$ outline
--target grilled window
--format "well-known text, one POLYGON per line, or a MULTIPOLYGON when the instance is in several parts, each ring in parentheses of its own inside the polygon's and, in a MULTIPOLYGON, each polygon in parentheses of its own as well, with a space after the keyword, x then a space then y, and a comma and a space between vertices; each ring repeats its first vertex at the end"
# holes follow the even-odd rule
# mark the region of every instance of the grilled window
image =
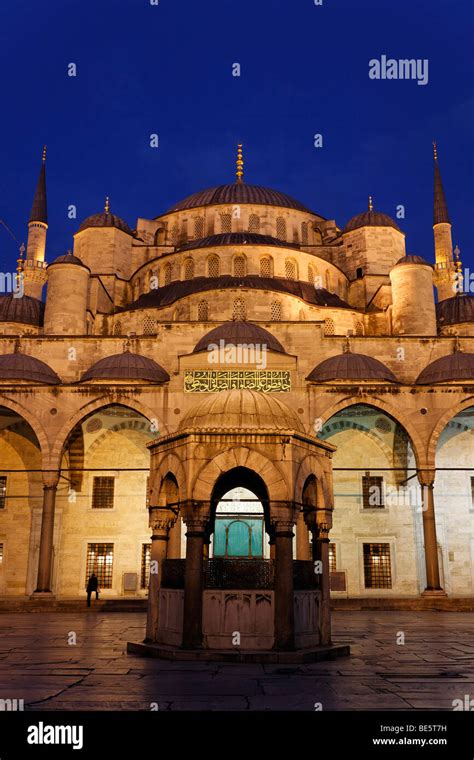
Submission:
POLYGON ((246 307, 244 299, 239 298, 234 301, 233 306, 233 319, 241 321, 241 320, 245 320, 246 316, 246 307))
POLYGON ((151 558, 151 544, 142 544, 141 567, 141 589, 148 589, 149 587, 150 564, 151 558))
POLYGON ((207 321, 209 318, 209 309, 208 302, 205 300, 199 302, 198 307, 198 320, 203 321, 207 321))
POLYGON ((143 324, 143 334, 146 335, 150 335, 155 333, 156 332, 155 325, 155 320, 149 316, 148 315, 144 317, 143 324))
POLYGON ((383 476, 372 476, 367 472, 362 478, 362 485, 363 507, 367 509, 378 508, 384 508, 383 476))
POLYGON ((330 572, 335 572, 337 568, 336 561, 336 544, 334 543, 329 543, 328 547, 329 559, 329 568, 330 572))
POLYGON ((185 280, 189 280, 194 278, 194 263, 193 259, 190 258, 185 261, 184 268, 184 278, 185 280))
POLYGON ((356 322, 355 331, 356 336, 363 336, 364 332, 363 325, 360 321, 356 322))
POLYGON ((274 321, 280 321, 282 317, 282 309, 281 302, 277 301, 273 301, 271 304, 271 320, 274 321))
POLYGON ((118 336, 121 334, 122 330, 121 322, 120 321, 116 321, 113 328, 113 334, 114 336, 118 336))
POLYGON ((301 235, 302 243, 303 245, 307 245, 309 241, 308 228, 308 222, 303 222, 301 225, 301 235))
POLYGON ((230 214, 225 213, 220 215, 221 229, 221 233, 229 233, 233 230, 231 225, 232 219, 231 214, 230 214))
POLYGON ((271 277, 271 259, 268 257, 263 257, 260 261, 260 276, 263 277, 271 277))
POLYGON ((171 229, 171 241, 172 245, 176 246, 178 242, 179 236, 179 228, 177 223, 175 223, 171 229))
POLYGON ((4 509, 6 506, 6 502, 7 480, 7 476, 0 476, 0 509, 4 509))
POLYGON ((277 217, 276 222, 276 237, 283 240, 286 240, 287 233, 286 222, 284 218, 282 217, 277 217))
POLYGON ((290 259, 285 260, 285 275, 288 280, 296 280, 296 266, 295 262, 290 259))
POLYGON ((89 579, 93 573, 97 576, 99 589, 112 588, 113 565, 114 547, 114 543, 89 543, 87 550, 86 575, 85 582, 86 586, 89 579))
POLYGON ((315 278, 314 269, 310 264, 308 267, 308 282, 314 285, 315 283, 315 278))
POLYGON ((259 233, 260 229, 260 221, 259 216, 255 214, 251 214, 249 217, 249 232, 255 233, 259 233))
POLYGON ((236 256, 234 260, 234 277, 244 277, 246 272, 245 261, 244 257, 240 256, 236 256))
POLYGON ((335 335, 335 324, 333 319, 329 318, 325 320, 324 333, 325 336, 330 336, 335 335))
POLYGON ((390 550, 390 544, 386 543, 372 543, 368 544, 363 544, 364 570, 365 588, 391 588, 392 584, 390 550))
POLYGON ((93 480, 92 508, 99 509, 112 509, 114 505, 114 477, 104 476, 95 476, 93 480))
POLYGON ((220 276, 220 262, 219 257, 215 256, 211 256, 208 261, 208 277, 212 278, 220 276))
POLYGON ((202 217, 197 217, 194 221, 194 236, 197 240, 204 237, 204 218, 202 217))
POLYGON ((170 263, 167 263, 164 267, 164 285, 166 285, 170 284, 171 280, 171 274, 172 272, 170 263))

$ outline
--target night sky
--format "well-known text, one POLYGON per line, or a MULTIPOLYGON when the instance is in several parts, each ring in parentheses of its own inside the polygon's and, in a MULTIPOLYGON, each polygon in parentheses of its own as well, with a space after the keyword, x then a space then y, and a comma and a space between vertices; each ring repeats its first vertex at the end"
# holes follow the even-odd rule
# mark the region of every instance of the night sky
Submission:
MULTIPOLYGON (((395 216, 397 204, 404 204, 407 218, 398 222, 407 235, 407 250, 433 261, 432 204, 433 187, 432 140, 437 139, 441 167, 453 228, 453 243, 460 245, 463 264, 474 269, 473 186, 473 3, 468 0, 324 0, 320 7, 311 0, 160 0, 156 7, 147 0, 3 0, 0 7, 1 109, 0 215, 20 241, 24 240, 44 142, 48 145, 47 167, 49 218, 47 261, 72 247, 72 236, 82 219, 103 209, 105 195, 111 197, 111 209, 134 227, 138 216, 153 218, 193 191, 234 181, 236 142, 244 142, 245 181, 285 191, 322 216, 335 219, 340 226, 367 207, 367 194, 373 194, 375 208, 395 216), (368 79, 369 60, 382 57, 413 58, 429 60, 429 82, 425 87, 414 81, 368 79), (159 148, 150 148, 150 134, 159 134, 159 148), (323 134, 323 148, 314 148, 314 134, 323 134), (68 219, 68 205, 77 206, 77 219, 68 219), (69 63, 77 64, 77 77, 67 76, 69 63), (232 76, 232 64, 240 63, 241 77, 232 76)), ((0 228, 0 269, 13 271, 17 252, 15 242, 0 228)))

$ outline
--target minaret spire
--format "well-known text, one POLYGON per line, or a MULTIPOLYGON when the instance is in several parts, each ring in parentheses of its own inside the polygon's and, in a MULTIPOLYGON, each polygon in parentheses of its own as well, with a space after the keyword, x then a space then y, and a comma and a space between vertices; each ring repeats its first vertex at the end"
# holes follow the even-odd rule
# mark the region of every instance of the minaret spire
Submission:
POLYGON ((43 147, 42 159, 39 176, 36 188, 32 207, 29 222, 41 222, 45 224, 48 224, 47 207, 46 182, 46 146, 43 147))
POLYGON ((441 223, 450 223, 447 205, 438 161, 437 143, 434 140, 433 144, 434 160, 434 217, 433 224, 435 225, 441 223))
POLYGON ((243 159, 242 144, 238 144, 237 149, 237 153, 236 168, 237 166, 236 175, 237 179, 236 180, 237 183, 243 183, 243 168, 244 164, 243 159))

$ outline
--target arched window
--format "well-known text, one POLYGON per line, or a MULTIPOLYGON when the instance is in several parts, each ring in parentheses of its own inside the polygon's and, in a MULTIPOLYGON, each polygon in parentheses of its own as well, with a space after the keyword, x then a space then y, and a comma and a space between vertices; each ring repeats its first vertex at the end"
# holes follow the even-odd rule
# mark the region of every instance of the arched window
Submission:
POLYGON ((177 223, 176 223, 172 226, 171 231, 171 245, 176 246, 178 242, 179 234, 179 228, 177 223))
POLYGON ((325 336, 330 336, 335 335, 335 324, 333 320, 334 319, 328 318, 325 320, 324 333, 325 336))
POLYGON ((310 265, 308 265, 308 282, 314 285, 315 283, 315 277, 314 268, 310 265))
POLYGON ((209 309, 208 302, 205 300, 199 302, 198 307, 198 320, 203 321, 208 321, 209 317, 209 309))
POLYGON ((208 262, 208 277, 213 278, 220 276, 220 261, 218 256, 210 256, 208 262))
POLYGON ((146 335, 151 335, 155 333, 156 333, 155 324, 155 320, 151 317, 147 315, 147 316, 144 317, 143 324, 143 334, 146 335))
POLYGON ((222 213, 221 215, 220 213, 221 229, 221 233, 230 233, 232 230, 232 219, 231 214, 226 213, 222 213))
POLYGON ((280 301, 273 301, 271 304, 271 320, 274 321, 281 321, 282 315, 282 306, 280 301))
POLYGON ((171 276, 172 272, 170 263, 166 263, 164 267, 164 285, 166 285, 170 284, 171 280, 171 276))
POLYGON ((240 298, 234 299, 232 316, 233 320, 241 321, 246 319, 246 307, 244 299, 240 298))
POLYGON ((283 240, 286 240, 287 233, 286 222, 284 218, 282 217, 277 217, 276 222, 276 237, 283 240))
POLYGON ((303 222, 301 225, 301 233, 302 245, 308 245, 309 239, 309 232, 308 228, 309 224, 308 222, 303 222))
POLYGON ((249 217, 249 221, 248 225, 249 229, 249 232, 254 233, 259 233, 260 231, 260 220, 259 216, 255 214, 251 214, 249 217))
POLYGON ((188 234, 188 224, 187 220, 183 220, 181 227, 180 239, 180 243, 183 244, 183 243, 187 242, 188 234))
POLYGON ((244 277, 246 273, 245 258, 242 256, 236 256, 233 263, 233 272, 235 277, 244 277))
POLYGON ((121 323, 119 320, 115 322, 113 329, 113 334, 114 336, 118 336, 121 335, 122 329, 121 323))
POLYGON ((194 278, 194 262, 192 258, 187 258, 184 264, 184 278, 185 280, 189 280, 194 278))
POLYGON ((363 324, 357 320, 355 328, 355 332, 356 336, 362 336, 364 335, 364 331, 363 324))
POLYGON ((291 280, 296 280, 297 278, 296 265, 294 261, 290 259, 286 259, 285 262, 285 273, 286 279, 291 280))
POLYGON ((194 220, 194 237, 195 239, 199 239, 204 237, 204 217, 196 217, 194 220))
POLYGON ((138 277, 135 281, 133 288, 134 295, 134 299, 137 300, 140 294, 140 280, 138 277))
POLYGON ((262 257, 260 260, 260 277, 272 277, 272 270, 271 261, 270 257, 262 257))

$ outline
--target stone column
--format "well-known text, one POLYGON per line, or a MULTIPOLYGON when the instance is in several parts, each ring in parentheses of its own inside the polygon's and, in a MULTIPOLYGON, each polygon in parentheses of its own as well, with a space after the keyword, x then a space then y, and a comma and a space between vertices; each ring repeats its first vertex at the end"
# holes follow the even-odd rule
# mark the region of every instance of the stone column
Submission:
POLYGON ((203 586, 203 576, 204 562, 203 555, 208 517, 201 514, 193 514, 188 511, 184 518, 187 526, 187 534, 184 600, 183 623, 183 635, 182 644, 183 648, 194 649, 202 646, 203 586))
POLYGON ((144 642, 153 642, 157 640, 157 636, 159 616, 159 593, 161 585, 163 563, 166 558, 170 530, 176 521, 176 516, 172 511, 162 507, 149 507, 149 524, 152 530, 152 540, 150 562, 150 569, 147 612, 146 637, 144 642))
POLYGON ((167 558, 173 559, 177 559, 181 558, 181 540, 182 520, 179 515, 170 530, 169 535, 169 539, 167 551, 167 558))
POLYGON ((51 593, 53 548, 55 505, 56 494, 59 477, 59 472, 51 472, 43 472, 43 500, 41 528, 37 586, 35 593, 51 593))
POLYGON ((434 502, 434 483, 435 475, 434 471, 424 470, 426 471, 418 471, 418 479, 422 488, 422 511, 426 573, 426 579, 427 585, 424 593, 428 595, 435 594, 445 594, 440 585, 440 580, 438 558, 438 552, 435 515, 434 502))
POLYGON ((294 596, 293 573, 293 531, 294 519, 279 519, 274 522, 275 534, 275 566, 274 585, 275 607, 274 630, 275 637, 274 648, 278 650, 291 650, 295 648, 294 624, 294 596))
POLYGON ((304 514, 301 510, 298 515, 296 526, 296 559, 307 561, 311 560, 310 540, 309 531, 304 518, 304 514))
POLYGON ((332 507, 328 508, 318 508, 307 513, 305 518, 312 535, 312 553, 316 576, 320 593, 320 614, 319 618, 320 640, 321 645, 331 645, 331 620, 330 597, 329 539, 329 532, 332 526, 332 507))

